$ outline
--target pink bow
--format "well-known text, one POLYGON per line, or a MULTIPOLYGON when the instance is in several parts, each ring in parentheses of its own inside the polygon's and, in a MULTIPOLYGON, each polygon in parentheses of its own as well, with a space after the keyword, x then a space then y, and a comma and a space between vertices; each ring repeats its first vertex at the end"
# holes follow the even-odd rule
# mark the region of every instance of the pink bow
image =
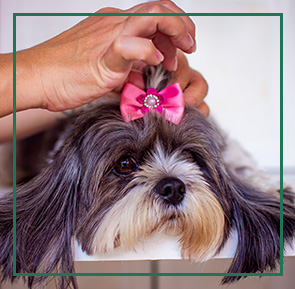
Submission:
POLYGON ((146 92, 140 89, 134 85, 130 83, 126 83, 123 89, 121 96, 120 107, 122 116, 125 122, 128 122, 135 119, 142 118, 144 115, 152 110, 160 113, 164 112, 167 120, 177 124, 179 123, 183 115, 184 109, 184 103, 183 94, 179 83, 176 83, 169 86, 158 92, 153 88, 148 89, 146 92))

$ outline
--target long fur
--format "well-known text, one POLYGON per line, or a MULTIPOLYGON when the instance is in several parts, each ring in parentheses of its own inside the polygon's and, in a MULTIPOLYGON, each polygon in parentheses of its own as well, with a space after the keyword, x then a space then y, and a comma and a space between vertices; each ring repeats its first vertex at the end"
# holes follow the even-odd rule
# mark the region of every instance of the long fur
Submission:
MULTIPOLYGON (((37 176, 30 181, 17 187, 16 196, 16 264, 17 272, 42 273, 57 272, 70 273, 74 272, 72 243, 75 238, 87 254, 107 252, 118 246, 131 250, 139 242, 152 233, 163 231, 178 236, 183 257, 199 261, 205 260, 220 252, 234 228, 238 235, 238 245, 228 273, 250 273, 274 270, 279 260, 280 244, 280 201, 279 190, 262 190, 236 175, 223 159, 223 153, 226 149, 226 140, 214 123, 206 118, 194 108, 187 106, 182 121, 177 125, 167 122, 162 115, 151 113, 140 119, 127 123, 122 120, 118 100, 108 98, 89 110, 72 119, 59 140, 50 162, 37 176), (183 201, 177 205, 168 204, 154 189, 164 178, 176 178, 185 184, 186 192, 183 201), (119 175, 115 170, 116 165, 122 156, 132 157, 137 164, 136 169, 129 175, 119 175)), ((9 279, 14 282, 12 271, 12 192, 0 198, 0 261, 2 281, 9 279)), ((284 223, 284 243, 291 243, 295 229, 294 193, 287 187, 284 191, 283 207, 284 223)), ((171 75, 161 68, 150 68, 146 71, 147 87, 157 85, 158 91, 171 81, 171 75)), ((61 277, 59 288, 78 287, 74 277, 61 277)), ((29 288, 45 281, 46 277, 29 277, 26 282, 29 288)), ((225 277, 222 283, 229 283, 237 280, 241 277, 225 277)))

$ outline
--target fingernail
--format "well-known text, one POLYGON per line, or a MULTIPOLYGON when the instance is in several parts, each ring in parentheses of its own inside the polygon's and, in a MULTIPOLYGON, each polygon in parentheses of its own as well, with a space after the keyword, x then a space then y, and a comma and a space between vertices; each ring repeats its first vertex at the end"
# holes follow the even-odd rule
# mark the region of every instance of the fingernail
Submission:
POLYGON ((188 40, 191 48, 194 44, 195 44, 195 42, 191 35, 189 33, 188 35, 188 40))
POLYGON ((161 62, 164 60, 164 57, 162 53, 158 50, 156 50, 156 55, 157 59, 161 62))
POLYGON ((176 71, 178 66, 178 61, 176 56, 172 61, 172 71, 176 71))

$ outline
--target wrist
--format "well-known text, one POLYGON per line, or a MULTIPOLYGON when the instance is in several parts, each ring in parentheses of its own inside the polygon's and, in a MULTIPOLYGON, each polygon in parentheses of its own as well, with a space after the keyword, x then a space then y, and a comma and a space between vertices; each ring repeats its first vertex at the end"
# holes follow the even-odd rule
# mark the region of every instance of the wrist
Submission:
POLYGON ((38 76, 38 69, 40 68, 34 66, 34 58, 38 55, 30 53, 32 49, 16 52, 16 111, 20 111, 33 108, 43 108, 42 97, 44 93, 43 91, 42 84, 38 76))
MULTIPOLYGON (((38 81, 38 73, 34 69, 32 58, 30 54, 29 50, 24 50, 16 53, 16 108, 15 106, 16 111, 20 111, 32 108, 42 108, 42 97, 43 93, 42 89, 42 85, 40 81, 38 81)), ((4 54, 0 55, 0 65, 1 63, 0 76, 1 81, 0 84, 0 100, 1 106, 0 113, 0 117, 13 113, 13 54, 11 53, 9 54, 4 54)))

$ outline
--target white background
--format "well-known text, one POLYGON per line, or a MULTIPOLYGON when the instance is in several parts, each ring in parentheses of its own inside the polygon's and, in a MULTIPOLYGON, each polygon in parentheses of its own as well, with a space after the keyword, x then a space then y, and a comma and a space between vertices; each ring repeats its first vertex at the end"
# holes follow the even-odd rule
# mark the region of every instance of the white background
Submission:
MULTIPOLYGON (((191 66, 201 72, 209 83, 209 92, 206 99, 214 116, 229 135, 239 140, 242 144, 254 157, 260 166, 275 174, 279 173, 280 137, 280 117, 279 113, 280 95, 280 60, 279 17, 192 17, 197 27, 197 37, 198 49, 196 53, 188 56, 191 66)), ((284 13, 284 155, 284 178, 294 183, 295 177, 295 98, 294 94, 295 64, 294 52, 295 48, 295 0, 191 0, 183 1, 177 0, 178 5, 187 12, 202 13, 227 13, 231 12, 254 13, 284 13)), ((41 0, 0 0, 0 53, 12 52, 13 42, 13 12, 60 12, 64 13, 81 12, 94 12, 106 6, 110 6, 126 9, 140 2, 128 0, 53 0, 49 1, 41 0)), ((17 17, 17 49, 23 49, 34 45, 56 35, 78 22, 84 17, 17 17)), ((164 254, 178 254, 174 247, 175 243, 166 242, 163 250, 164 254)), ((275 288, 285 280, 280 279, 276 284, 269 280, 269 288, 275 288)), ((293 282, 293 274, 288 282, 293 282)), ((156 253, 157 258, 162 256, 156 253)), ((281 288, 292 288, 289 286, 281 288)), ((158 239, 157 244, 161 244, 158 239)))

